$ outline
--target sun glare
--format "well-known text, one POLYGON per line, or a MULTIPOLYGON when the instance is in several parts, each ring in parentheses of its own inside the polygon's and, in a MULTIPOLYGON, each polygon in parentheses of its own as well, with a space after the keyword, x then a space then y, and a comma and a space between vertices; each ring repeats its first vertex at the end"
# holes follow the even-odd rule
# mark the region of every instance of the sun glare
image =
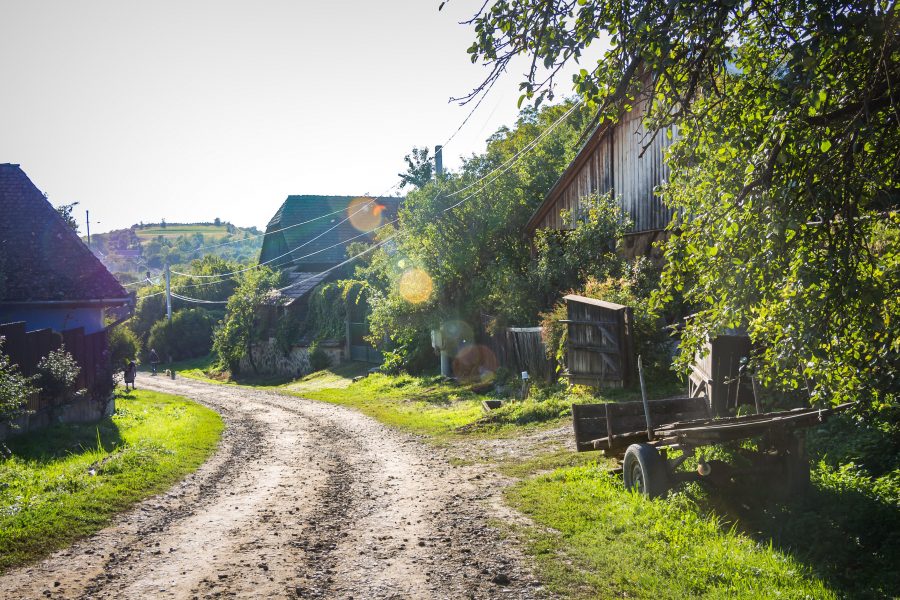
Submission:
POLYGON ((433 283, 431 278, 424 270, 416 268, 411 268, 404 272, 400 279, 399 286, 399 290, 402 297, 407 301, 413 304, 419 304, 428 300, 431 296, 433 289, 433 283))
POLYGON ((347 211, 348 216, 353 227, 360 231, 364 232, 369 231, 381 225, 383 220, 385 205, 381 203, 376 199, 368 197, 360 197, 352 200, 348 206, 347 211))

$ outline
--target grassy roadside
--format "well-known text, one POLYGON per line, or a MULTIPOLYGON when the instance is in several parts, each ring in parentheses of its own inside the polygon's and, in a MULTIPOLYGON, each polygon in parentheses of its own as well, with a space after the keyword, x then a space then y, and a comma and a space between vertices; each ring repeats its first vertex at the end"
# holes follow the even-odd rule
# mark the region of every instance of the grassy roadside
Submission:
POLYGON ((224 426, 219 416, 213 411, 181 397, 140 390, 118 397, 115 416, 93 424, 57 426, 6 441, 10 455, 0 461, 0 571, 36 559, 100 529, 117 513, 144 498, 161 491, 201 465, 215 449, 224 426))
POLYGON ((500 470, 519 479, 506 493, 506 502, 531 518, 536 527, 514 529, 536 560, 546 584, 561 596, 575 598, 614 597, 645 598, 900 598, 900 469, 896 426, 883 423, 863 428, 842 416, 807 434, 812 460, 812 488, 806 496, 783 501, 772 498, 765 481, 748 481, 722 489, 689 484, 664 499, 651 501, 623 491, 620 478, 608 474, 609 463, 594 453, 573 455, 570 464, 562 454, 538 457, 500 470))
POLYGON ((619 481, 600 466, 588 465, 560 470, 516 485, 507 494, 509 502, 546 528, 534 528, 521 532, 552 590, 571 598, 613 597, 674 599, 704 597, 748 598, 772 597, 787 598, 835 598, 823 582, 815 577, 795 559, 726 526, 713 514, 705 514, 687 493, 677 494, 665 501, 648 501, 639 496, 622 492, 619 481))

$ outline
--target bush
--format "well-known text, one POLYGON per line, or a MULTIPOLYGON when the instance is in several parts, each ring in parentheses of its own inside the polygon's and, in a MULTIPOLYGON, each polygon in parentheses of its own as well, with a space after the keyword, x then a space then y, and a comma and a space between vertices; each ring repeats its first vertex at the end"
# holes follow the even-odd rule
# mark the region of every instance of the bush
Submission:
POLYGON ((46 397, 53 399, 66 399, 75 392, 75 384, 81 369, 71 354, 67 352, 64 346, 59 349, 52 351, 38 362, 37 369, 37 382, 42 394, 46 397))
POLYGON ((35 391, 31 384, 31 379, 20 372, 17 365, 11 363, 9 357, 2 353, 4 338, 0 336, 0 422, 8 420, 20 414, 28 397, 35 391))
POLYGON ((139 297, 134 315, 128 322, 128 329, 135 334, 142 345, 146 343, 153 325, 166 316, 166 304, 165 295, 153 295, 162 290, 156 287, 151 287, 146 290, 147 297, 139 297))
POLYGON ((108 349, 113 370, 117 370, 121 367, 137 357, 140 350, 140 343, 137 337, 131 329, 121 326, 109 328, 108 349))
POLYGON ((156 350, 162 360, 166 360, 170 357, 174 360, 180 360, 208 355, 212 347, 213 319, 204 309, 198 308, 180 310, 174 313, 171 326, 165 318, 154 324, 150 331, 148 342, 148 347, 156 350))
POLYGON ((310 366, 313 372, 318 371, 328 368, 331 364, 331 358, 325 350, 317 343, 313 343, 309 348, 308 354, 310 366))

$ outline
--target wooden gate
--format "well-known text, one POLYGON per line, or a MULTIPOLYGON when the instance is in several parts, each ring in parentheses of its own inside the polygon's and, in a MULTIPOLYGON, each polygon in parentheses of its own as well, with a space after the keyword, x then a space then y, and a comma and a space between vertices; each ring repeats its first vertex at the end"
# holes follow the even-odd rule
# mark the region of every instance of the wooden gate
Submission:
POLYGON ((371 310, 365 300, 361 299, 358 303, 351 304, 348 310, 347 333, 346 332, 349 360, 365 362, 376 365, 382 364, 384 360, 383 354, 364 339, 369 335, 370 331, 368 319, 371 310))
POLYGON ((567 305, 567 319, 561 321, 567 325, 567 373, 570 383, 601 387, 621 387, 629 385, 632 379, 633 359, 633 315, 630 307, 576 295, 568 295, 564 297, 567 305))

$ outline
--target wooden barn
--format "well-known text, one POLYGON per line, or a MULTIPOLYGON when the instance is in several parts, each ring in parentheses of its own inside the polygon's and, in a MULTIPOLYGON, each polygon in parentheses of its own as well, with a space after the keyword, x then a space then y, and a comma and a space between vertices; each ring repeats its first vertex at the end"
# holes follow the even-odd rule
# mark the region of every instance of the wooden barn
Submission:
POLYGON ((633 224, 624 241, 624 251, 627 256, 650 255, 652 243, 661 237, 673 214, 654 193, 654 189, 667 179, 669 172, 663 154, 674 138, 662 132, 654 136, 643 124, 647 101, 639 100, 631 112, 624 112, 617 123, 602 123, 597 126, 526 225, 526 233, 530 238, 537 229, 549 228, 563 230, 572 228, 579 217, 582 198, 594 193, 611 193, 633 224), (570 211, 568 220, 563 219, 562 211, 570 211))

